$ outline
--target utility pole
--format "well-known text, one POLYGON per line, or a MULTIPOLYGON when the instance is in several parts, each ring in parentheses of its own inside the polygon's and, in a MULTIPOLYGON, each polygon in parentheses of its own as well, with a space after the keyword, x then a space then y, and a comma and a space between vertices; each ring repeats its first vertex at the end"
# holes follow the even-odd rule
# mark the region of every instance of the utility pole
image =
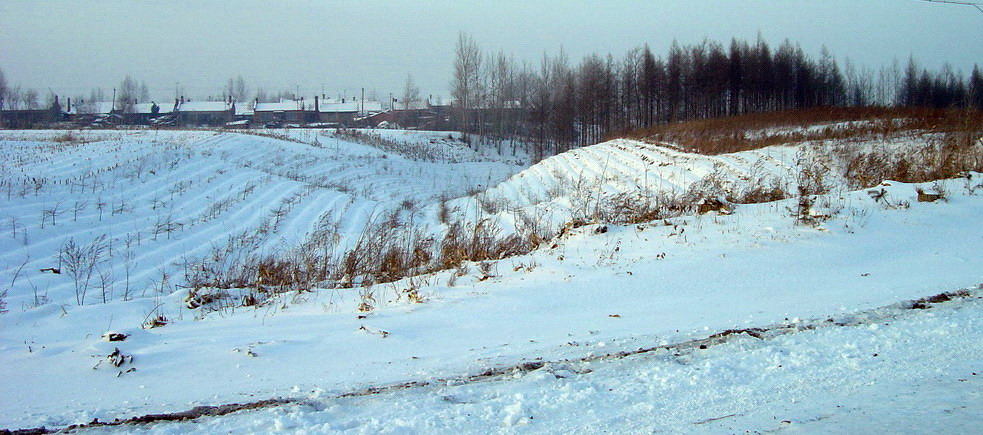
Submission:
POLYGON ((983 14, 983 7, 980 3, 970 2, 957 1, 945 0, 920 0, 922 1, 934 3, 939 3, 960 5, 973 6, 983 14))
POLYGON ((111 111, 115 111, 116 95, 116 88, 113 88, 113 103, 111 111))

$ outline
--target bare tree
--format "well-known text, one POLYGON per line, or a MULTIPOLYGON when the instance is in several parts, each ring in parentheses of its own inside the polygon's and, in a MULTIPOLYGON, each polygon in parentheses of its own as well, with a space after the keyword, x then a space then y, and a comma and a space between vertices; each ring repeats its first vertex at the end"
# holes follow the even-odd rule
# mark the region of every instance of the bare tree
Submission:
POLYGON ((73 212, 73 222, 77 222, 78 213, 83 210, 88 206, 88 202, 84 200, 78 200, 74 202, 72 210, 73 212))
POLYGON ((133 266, 134 255, 132 249, 133 242, 137 242, 137 238, 131 234, 127 234, 125 241, 124 266, 124 281, 123 300, 126 301, 130 299, 130 279, 133 266))
POLYGON ((979 110, 983 110, 983 75, 978 65, 974 65, 973 70, 969 79, 968 89, 969 105, 979 110))
POLYGON ((238 101, 244 101, 247 99, 248 89, 246 85, 245 81, 240 74, 236 79, 234 86, 233 98, 238 101))
POLYGON ((44 226, 45 216, 50 217, 51 225, 56 225, 56 217, 64 212, 61 208, 62 202, 58 200, 52 207, 46 208, 42 210, 42 220, 41 227, 43 230, 44 226))
POLYGON ((7 101, 8 87, 6 79, 2 69, 0 69, 0 126, 3 126, 3 118, 2 113, 5 107, 5 102, 7 101))
POLYGON ((11 237, 15 240, 17 237, 17 230, 19 223, 19 217, 12 215, 8 215, 8 220, 11 231, 11 237))
POLYGON ((639 79, 641 75, 642 51, 642 46, 628 51, 622 60, 619 70, 619 92, 618 105, 622 120, 621 124, 618 128, 634 128, 641 125, 641 104, 639 96, 642 94, 639 90, 639 79))
POLYGON ((54 109, 58 100, 57 96, 53 92, 49 90, 45 97, 45 104, 41 107, 48 109, 54 109))
POLYGON ((105 247, 106 236, 102 235, 91 242, 88 246, 84 247, 78 244, 71 238, 61 248, 59 254, 59 261, 63 266, 64 271, 72 278, 75 286, 76 301, 78 305, 83 305, 93 274, 97 269, 97 265, 101 262, 105 247))
POLYGON ((470 113, 476 106, 482 60, 480 49, 476 42, 464 32, 460 32, 455 51, 454 74, 454 81, 452 87, 452 95, 456 100, 456 104, 460 112, 459 125, 462 132, 467 133, 473 131, 470 113))
POLYGON ((96 207, 99 213, 99 221, 101 222, 103 218, 103 212, 108 204, 101 199, 101 197, 97 199, 96 206, 96 207))
POLYGON ((96 269, 99 279, 99 283, 101 291, 102 301, 105 305, 113 297, 115 280, 112 266, 110 263, 109 271, 107 272, 98 267, 96 269))
POLYGON ((21 98, 25 107, 30 110, 35 110, 39 108, 39 93, 34 89, 29 89, 24 91, 21 98))
POLYGON ((22 104, 24 100, 24 93, 19 84, 8 88, 7 95, 9 108, 13 109, 22 108, 22 104))
POLYGON ((101 88, 94 88, 90 90, 89 98, 80 104, 77 109, 78 113, 92 114, 96 112, 98 108, 96 103, 101 102, 106 100, 105 94, 101 88))
POLYGON ((140 89, 136 80, 129 75, 126 75, 120 85, 117 97, 118 102, 115 102, 115 108, 120 110, 124 113, 133 113, 133 106, 140 95, 140 89))
POLYGON ((402 99, 403 107, 408 110, 413 109, 416 104, 420 101, 419 90, 415 83, 412 75, 408 73, 403 91, 402 99))

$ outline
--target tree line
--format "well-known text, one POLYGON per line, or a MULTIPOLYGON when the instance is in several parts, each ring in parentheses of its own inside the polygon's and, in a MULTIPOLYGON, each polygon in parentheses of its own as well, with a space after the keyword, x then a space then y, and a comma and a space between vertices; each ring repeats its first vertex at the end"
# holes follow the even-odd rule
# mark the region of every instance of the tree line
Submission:
POLYGON ((655 55, 646 44, 621 56, 589 54, 574 65, 562 48, 555 54, 546 53, 537 63, 519 62, 505 52, 485 53, 469 35, 461 33, 457 41, 451 91, 456 109, 454 123, 463 132, 491 139, 492 143, 527 141, 538 159, 576 147, 596 143, 615 133, 676 121, 825 106, 885 106, 983 108, 983 74, 976 65, 968 79, 948 65, 935 72, 920 67, 912 57, 904 69, 898 62, 877 69, 858 67, 848 60, 842 66, 825 47, 816 58, 805 53, 799 45, 786 40, 774 49, 760 37, 754 42, 732 39, 729 46, 708 39, 693 45, 672 44, 665 56, 655 55))

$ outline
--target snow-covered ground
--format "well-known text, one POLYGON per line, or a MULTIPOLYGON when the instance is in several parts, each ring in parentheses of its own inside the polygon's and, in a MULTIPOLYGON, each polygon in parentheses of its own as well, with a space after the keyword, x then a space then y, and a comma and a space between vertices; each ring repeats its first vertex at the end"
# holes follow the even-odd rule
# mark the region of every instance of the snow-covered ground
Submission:
POLYGON ((367 433, 433 432, 480 433, 543 432, 549 433, 672 432, 727 433, 780 431, 814 433, 894 432, 915 433, 976 433, 983 414, 983 353, 979 348, 983 325, 983 299, 978 296, 929 311, 901 311, 894 306, 852 317, 850 326, 833 326, 825 322, 801 323, 802 331, 763 340, 744 334, 718 346, 675 348, 619 359, 548 364, 530 372, 517 372, 475 382, 442 382, 428 386, 355 397, 327 397, 320 389, 309 393, 296 403, 191 422, 122 427, 124 432, 175 433, 199 432, 203 433, 338 432, 367 433))
POLYGON ((230 235, 266 228, 253 250, 276 253, 302 242, 326 222, 344 238, 356 237, 373 210, 400 209, 409 199, 423 224, 440 225, 436 217, 441 197, 461 197, 447 204, 466 220, 487 202, 504 202, 502 209, 481 211, 507 224, 521 209, 555 227, 586 209, 582 201, 633 190, 680 192, 714 172, 731 183, 752 182, 765 175, 789 181, 799 148, 783 147, 709 158, 628 141, 611 142, 554 157, 523 171, 506 158, 477 157, 456 163, 411 160, 325 135, 296 131, 291 141, 233 133, 144 131, 123 133, 77 133, 99 141, 61 146, 48 141, 53 132, 4 132, 2 218, 18 222, 2 239, 0 283, 13 283, 6 298, 9 312, 0 316, 1 428, 50 427, 284 396, 304 403, 197 421, 194 426, 158 425, 146 428, 165 432, 204 431, 524 431, 541 432, 666 430, 708 432, 785 429, 842 431, 882 424, 919 431, 935 431, 932 425, 917 426, 915 417, 936 418, 958 432, 980 416, 979 376, 983 351, 978 345, 981 303, 974 297, 921 312, 888 307, 873 314, 858 313, 938 293, 979 286, 983 281, 981 176, 944 182, 947 201, 917 203, 914 185, 887 181, 877 202, 865 191, 836 190, 817 201, 832 216, 818 227, 798 225, 790 214, 796 199, 739 206, 729 215, 684 216, 635 225, 587 225, 574 228, 530 254, 361 289, 324 289, 289 295, 259 307, 238 307, 206 313, 186 307, 178 274, 182 259, 230 242, 230 235), (658 353, 587 363, 555 364, 510 378, 458 383, 469 375, 532 361, 562 361, 684 342, 727 330, 829 318, 868 320, 760 340, 748 337, 679 355, 658 353), (39 270, 57 266, 57 250, 69 238, 86 243, 102 234, 114 241, 112 291, 103 304, 101 279, 93 279, 85 304, 79 306, 71 279, 39 270), (405 382, 423 382, 429 386, 356 398, 337 398, 347 392, 405 382), (163 212, 184 224, 152 238, 163 212), (163 312, 171 322, 160 328, 140 328, 155 312, 163 312), (357 311, 368 290, 377 304, 370 313, 357 311), (154 291, 168 267, 174 277, 166 292, 154 291), (130 271, 132 290, 124 297, 123 271, 130 271), (70 208, 79 200, 89 202, 76 219, 70 208), (116 367, 106 360, 117 348, 124 357, 116 367), (107 341, 106 332, 128 334, 124 341, 107 341), (406 300, 406 288, 416 288, 423 299, 406 300), (60 203, 55 223, 45 211, 60 203), (467 197, 479 184, 492 189, 467 197), (107 202, 100 221, 97 202, 107 202), (49 180, 34 192, 38 177, 49 180))

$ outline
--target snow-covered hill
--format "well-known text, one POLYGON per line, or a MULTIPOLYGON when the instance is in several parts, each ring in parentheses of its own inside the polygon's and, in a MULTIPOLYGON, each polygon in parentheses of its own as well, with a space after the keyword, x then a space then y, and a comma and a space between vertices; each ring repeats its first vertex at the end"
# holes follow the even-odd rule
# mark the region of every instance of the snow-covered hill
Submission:
MULTIPOLYGON (((462 198, 449 203, 470 219, 496 217, 507 227, 522 226, 523 222, 536 222, 552 233, 571 221, 598 222, 617 221, 625 217, 623 207, 646 202, 689 202, 718 197, 738 202, 753 202, 797 195, 800 183, 811 182, 810 191, 839 193, 869 185, 872 180, 858 180, 855 165, 869 155, 877 155, 885 166, 893 166, 896 159, 930 159, 925 150, 938 151, 942 137, 932 134, 916 134, 887 139, 865 138, 846 141, 825 141, 798 143, 720 155, 704 155, 679 151, 677 146, 668 143, 656 144, 626 139, 618 139, 569 151, 546 159, 474 197, 462 198)), ((983 142, 975 146, 976 152, 983 152, 983 142)))

